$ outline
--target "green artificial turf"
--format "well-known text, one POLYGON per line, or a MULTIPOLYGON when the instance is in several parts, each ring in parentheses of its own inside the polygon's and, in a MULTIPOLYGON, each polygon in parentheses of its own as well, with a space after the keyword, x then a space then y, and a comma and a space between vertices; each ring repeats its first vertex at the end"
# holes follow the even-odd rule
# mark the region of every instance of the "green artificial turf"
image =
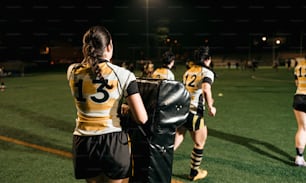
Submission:
MULTIPOLYGON (((293 163, 295 155, 294 139, 296 128, 296 123, 291 106, 295 88, 292 69, 281 68, 277 71, 270 68, 260 68, 254 72, 249 70, 239 70, 223 68, 214 68, 217 75, 213 88, 213 94, 218 114, 214 118, 206 116, 205 120, 208 126, 208 137, 204 152, 204 156, 201 168, 208 170, 208 178, 197 182, 214 183, 263 183, 292 183, 305 182, 306 174, 306 168, 295 167, 293 163), (217 96, 220 92, 224 96, 217 96)), ((75 110, 66 78, 65 69, 61 72, 54 72, 27 74, 23 77, 8 77, 4 79, 7 88, 4 92, 0 92, 0 135, 14 139, 66 152, 71 152, 72 133, 75 123, 75 110)), ((84 180, 75 180, 73 176, 73 170, 71 158, 10 142, 0 139, 0 181, 4 183, 16 183, 51 182, 61 183, 84 182, 84 180)), ((184 142, 174 154, 173 171, 173 178, 185 182, 190 182, 185 178, 189 172, 190 155, 193 145, 188 133, 184 142)), ((181 81, 182 75, 185 70, 185 65, 178 65, 174 71, 177 80, 181 81)), ((136 76, 141 72, 137 71, 136 76)))

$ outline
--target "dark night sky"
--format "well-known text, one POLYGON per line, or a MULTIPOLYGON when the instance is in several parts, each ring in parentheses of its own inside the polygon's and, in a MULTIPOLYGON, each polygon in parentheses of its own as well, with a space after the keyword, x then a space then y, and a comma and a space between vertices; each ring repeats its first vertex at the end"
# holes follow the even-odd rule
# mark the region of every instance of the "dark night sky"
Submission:
POLYGON ((122 57, 129 57, 133 52, 147 48, 147 37, 151 52, 155 53, 158 48, 162 49, 164 45, 162 40, 167 36, 178 41, 183 49, 192 49, 203 44, 205 39, 209 40, 211 47, 218 52, 242 52, 247 50, 250 44, 255 45, 261 36, 266 35, 270 37, 281 37, 285 43, 283 47, 288 50, 297 50, 301 45, 305 45, 305 35, 306 1, 298 0, 285 0, 281 1, 271 0, 244 0, 240 1, 218 0, 211 1, 201 0, 120 0, 113 1, 107 0, 80 0, 76 1, 66 0, 39 1, 9 0, 2 0, 0 8, 0 23, 1 27, 0 42, 0 53, 5 56, 16 55, 24 56, 46 45, 53 47, 65 45, 80 47, 83 33, 90 26, 98 24, 105 25, 112 33, 116 49, 122 57), (145 6, 148 1, 150 6, 145 6), (145 36, 149 33, 149 37, 145 36))

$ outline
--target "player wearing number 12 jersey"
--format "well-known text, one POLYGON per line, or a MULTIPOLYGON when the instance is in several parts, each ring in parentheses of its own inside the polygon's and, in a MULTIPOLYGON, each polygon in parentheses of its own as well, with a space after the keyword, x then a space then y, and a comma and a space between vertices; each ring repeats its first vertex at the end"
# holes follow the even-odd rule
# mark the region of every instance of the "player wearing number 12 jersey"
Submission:
POLYGON ((187 130, 189 131, 194 142, 193 151, 192 149, 191 157, 190 172, 188 176, 190 180, 194 181, 205 178, 208 174, 206 170, 200 169, 200 165, 202 160, 204 150, 204 146, 206 141, 207 135, 207 127, 204 121, 205 104, 208 107, 208 115, 215 116, 216 112, 216 109, 213 105, 213 101, 211 87, 214 81, 214 72, 209 68, 211 61, 211 57, 208 51, 208 47, 201 47, 195 51, 195 60, 196 64, 192 65, 183 75, 183 82, 186 88, 189 92, 191 97, 191 101, 190 105, 189 114, 186 121, 182 126, 177 129, 175 139, 174 150, 176 150, 183 140, 187 130))
POLYGON ((70 65, 67 71, 67 77, 77 111, 76 126, 73 133, 73 157, 75 177, 78 179, 86 179, 87 183, 112 182, 128 182, 131 172, 131 158, 128 138, 128 134, 122 129, 119 117, 121 107, 120 102, 121 98, 125 97, 131 111, 137 122, 144 124, 147 121, 148 117, 138 90, 135 75, 131 72, 110 62, 113 54, 113 48, 111 36, 107 29, 102 26, 93 26, 83 35, 83 52, 84 58, 82 62, 70 65))
POLYGON ((306 144, 306 62, 305 58, 303 59, 299 59, 298 63, 295 68, 294 72, 296 87, 296 91, 293 100, 293 109, 297 123, 298 128, 295 135, 295 145, 296 151, 295 164, 298 166, 306 166, 306 163, 304 157, 303 158, 304 151, 306 144))

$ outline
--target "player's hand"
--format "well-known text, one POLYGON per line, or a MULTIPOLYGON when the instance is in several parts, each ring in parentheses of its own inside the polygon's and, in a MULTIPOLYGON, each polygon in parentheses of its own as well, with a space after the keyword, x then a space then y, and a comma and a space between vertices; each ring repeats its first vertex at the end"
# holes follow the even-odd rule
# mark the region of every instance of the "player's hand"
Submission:
POLYGON ((129 110, 129 106, 126 104, 122 104, 121 107, 121 114, 125 115, 128 114, 129 110))
POLYGON ((208 109, 210 110, 208 111, 210 116, 214 117, 216 114, 216 108, 214 106, 208 109))

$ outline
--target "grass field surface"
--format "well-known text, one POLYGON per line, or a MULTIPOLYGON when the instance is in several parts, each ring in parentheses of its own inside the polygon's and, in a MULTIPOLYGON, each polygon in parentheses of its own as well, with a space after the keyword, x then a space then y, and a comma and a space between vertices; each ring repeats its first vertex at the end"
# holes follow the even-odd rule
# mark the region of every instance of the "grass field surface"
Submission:
MULTIPOLYGON (((270 68, 260 68, 256 71, 216 68, 217 77, 213 86, 213 94, 217 111, 216 117, 205 117, 208 127, 208 137, 204 152, 204 156, 201 168, 209 170, 207 178, 197 182, 214 183, 294 183, 305 182, 306 174, 306 168, 296 167, 293 163, 295 155, 294 137, 297 126, 291 106, 295 88, 292 69, 281 68, 277 71, 270 68), (222 92, 222 96, 217 95, 222 92)), ((9 77, 4 79, 8 89, 0 93, 0 182, 5 183, 56 183, 86 182, 82 180, 74 180, 71 153, 72 132, 75 124, 75 110, 66 78, 65 69, 61 72, 51 72, 27 74, 23 77, 9 77)), ((188 133, 184 142, 174 154, 173 173, 173 178, 185 182, 190 182, 185 178, 189 172, 190 153, 193 145, 188 133)), ((185 67, 178 65, 174 71, 177 80, 181 80, 185 67)))

